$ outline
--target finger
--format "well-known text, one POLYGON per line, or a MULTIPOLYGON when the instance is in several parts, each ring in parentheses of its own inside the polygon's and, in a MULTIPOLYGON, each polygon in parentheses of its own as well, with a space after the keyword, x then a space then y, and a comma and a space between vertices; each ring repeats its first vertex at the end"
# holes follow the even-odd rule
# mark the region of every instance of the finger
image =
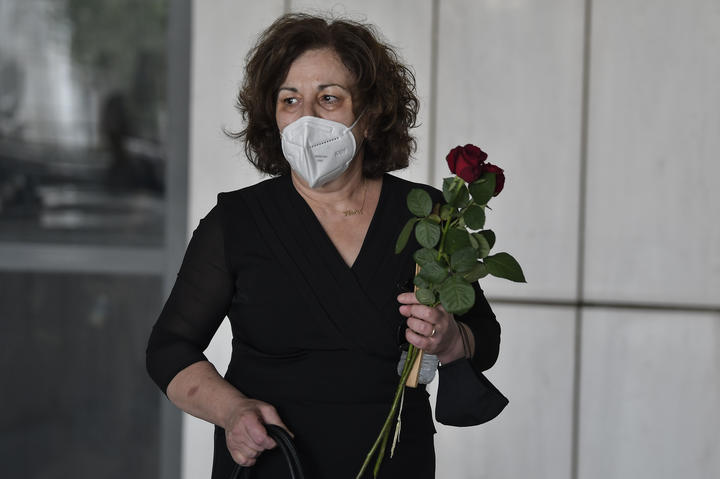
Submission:
POLYGON ((237 447, 232 450, 230 450, 231 456, 236 463, 244 467, 248 467, 253 465, 256 461, 257 457, 260 456, 258 452, 250 450, 244 447, 237 447))
POLYGON ((245 428, 248 440, 248 445, 260 450, 265 449, 270 449, 275 447, 275 443, 267 433, 267 431, 258 417, 253 417, 253 420, 248 420, 245 424, 245 428))
POLYGON ((246 467, 254 464, 255 460, 262 451, 257 449, 258 448, 249 445, 245 442, 246 436, 237 433, 233 434, 226 431, 226 445, 234 461, 239 464, 246 467))
POLYGON ((437 334, 437 325, 414 317, 410 317, 407 321, 407 326, 414 332, 422 336, 427 337, 431 337, 437 334))
POLYGON ((402 315, 408 317, 413 317, 432 322, 436 322, 441 313, 434 308, 423 305, 418 304, 414 305, 403 305, 399 307, 399 310, 402 315))
POLYGON ((242 431, 228 432, 226 430, 226 442, 229 451, 239 451, 246 457, 256 457, 264 449, 253 443, 255 442, 248 436, 247 432, 243 429, 242 431))
POLYGON ((281 427, 284 429, 294 438, 294 435, 282 421, 279 415, 274 407, 270 405, 267 405, 260 408, 261 413, 263 422, 267 424, 273 424, 281 427))
POLYGON ((431 338, 421 335, 415 332, 408 328, 406 332, 405 336, 408 342, 416 347, 425 351, 431 354, 434 352, 433 344, 431 338))
POLYGON ((402 293, 397 296, 398 303, 399 302, 403 304, 420 304, 415 295, 415 293, 411 292, 405 292, 407 293, 402 293))
POLYGON ((239 454, 231 454, 233 461, 241 466, 246 467, 250 467, 255 464, 256 460, 255 458, 247 458, 239 454))

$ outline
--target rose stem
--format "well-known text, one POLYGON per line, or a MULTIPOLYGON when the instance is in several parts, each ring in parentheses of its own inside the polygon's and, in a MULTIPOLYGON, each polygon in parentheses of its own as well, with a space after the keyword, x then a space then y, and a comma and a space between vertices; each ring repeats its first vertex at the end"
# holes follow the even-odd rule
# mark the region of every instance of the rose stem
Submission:
MULTIPOLYGON (((423 356, 423 352, 421 349, 412 363, 412 368, 410 373, 406 382, 406 386, 416 388, 418 384, 419 373, 421 368, 421 364, 423 356)), ((420 265, 416 264, 415 267, 415 277, 420 273, 420 265)), ((417 294, 418 287, 416 284, 413 291, 417 294)), ((406 362, 407 365, 407 359, 406 362)))
POLYGON ((368 454, 359 472, 356 477, 356 479, 361 479, 361 477, 367 468, 374 453, 383 439, 383 436, 389 434, 389 428, 397 408, 402 391, 410 371, 408 364, 411 364, 414 360, 418 350, 411 344, 408 349, 408 353, 401 378, 396 391, 392 406, 379 435, 368 454))

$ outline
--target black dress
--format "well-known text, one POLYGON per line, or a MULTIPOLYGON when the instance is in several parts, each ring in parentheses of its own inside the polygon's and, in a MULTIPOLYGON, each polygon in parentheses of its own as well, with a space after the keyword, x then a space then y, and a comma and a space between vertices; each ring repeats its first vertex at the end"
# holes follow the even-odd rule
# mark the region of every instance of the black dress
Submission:
MULTIPOLYGON (((231 359, 225 378, 247 396, 272 404, 293 434, 308 479, 353 479, 385 420, 398 380, 396 369, 405 327, 396 298, 400 292, 411 291, 414 268, 412 254, 419 246, 412 241, 399 256, 394 253, 395 240, 410 215, 406 205, 407 192, 414 187, 424 188, 439 201, 439 191, 385 174, 377 207, 356 262, 349 268, 306 203, 296 191, 288 175, 274 178, 243 189, 219 195, 217 204, 196 228, 171 294, 151 334, 147 352, 148 371, 164 392, 176 373, 195 362, 206 359, 203 352, 225 316, 229 316, 233 334, 231 359)), ((380 471, 380 478, 433 479, 435 464, 431 410, 424 386, 406 391, 400 440, 392 459, 387 458, 380 471)), ((478 286, 476 306, 460 319, 470 326, 477 341, 473 365, 479 372, 492 366, 498 354, 500 328, 478 286)), ((226 448, 222 429, 216 427, 213 479, 229 478, 234 464, 226 448)), ((283 462, 275 450, 261 454, 251 476, 262 479, 284 477, 283 462)))

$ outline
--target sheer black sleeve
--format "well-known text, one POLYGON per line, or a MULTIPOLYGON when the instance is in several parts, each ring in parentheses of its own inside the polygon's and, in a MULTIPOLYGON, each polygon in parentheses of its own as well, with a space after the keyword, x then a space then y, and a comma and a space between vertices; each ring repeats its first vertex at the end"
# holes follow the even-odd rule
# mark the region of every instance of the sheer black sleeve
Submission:
POLYGON ((191 364, 207 359, 203 353, 228 311, 234 291, 233 277, 227 264, 219 211, 217 205, 200 223, 194 232, 170 295, 151 333, 146 352, 146 367, 151 377, 166 394, 168 385, 178 372, 191 364))
POLYGON ((471 310, 456 318, 468 326, 474 335, 475 347, 474 355, 471 359, 474 368, 479 372, 489 369, 496 361, 499 354, 500 336, 500 326, 489 304, 477 282, 473 284, 476 295, 475 303, 471 310))

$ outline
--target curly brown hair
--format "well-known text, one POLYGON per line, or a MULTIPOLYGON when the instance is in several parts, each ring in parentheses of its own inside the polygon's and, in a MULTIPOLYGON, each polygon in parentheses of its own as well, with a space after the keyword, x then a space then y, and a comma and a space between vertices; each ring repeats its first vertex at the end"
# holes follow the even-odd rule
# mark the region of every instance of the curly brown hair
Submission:
POLYGON ((244 140, 246 157, 261 171, 273 175, 288 174, 290 168, 282 153, 280 136, 275 117, 278 91, 294 60, 309 50, 329 47, 335 51, 356 80, 353 95, 354 114, 364 110, 363 120, 367 126, 367 136, 364 142, 363 174, 367 177, 377 177, 386 172, 408 167, 410 155, 415 151, 416 143, 408 129, 415 127, 419 104, 416 94, 414 74, 402 62, 393 48, 381 40, 375 26, 346 19, 331 19, 300 13, 282 15, 262 34, 246 58, 245 77, 237 98, 237 107, 246 123, 245 129, 229 135, 234 138, 244 140))

